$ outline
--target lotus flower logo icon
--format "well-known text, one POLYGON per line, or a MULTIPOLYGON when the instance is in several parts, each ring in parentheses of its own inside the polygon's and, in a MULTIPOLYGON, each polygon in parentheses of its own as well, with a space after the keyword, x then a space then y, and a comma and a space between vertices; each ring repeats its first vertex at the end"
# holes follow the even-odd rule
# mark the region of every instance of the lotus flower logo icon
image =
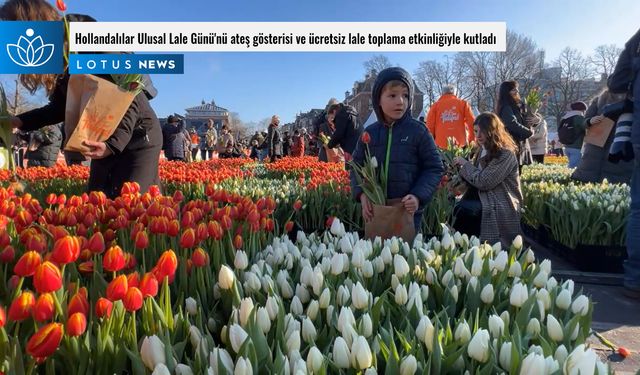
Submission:
POLYGON ((12 61, 16 64, 23 67, 38 67, 47 63, 53 55, 55 47, 53 44, 46 44, 45 45, 40 35, 34 37, 34 30, 30 28, 25 31, 26 37, 22 35, 19 38, 17 44, 7 44, 7 52, 12 61))

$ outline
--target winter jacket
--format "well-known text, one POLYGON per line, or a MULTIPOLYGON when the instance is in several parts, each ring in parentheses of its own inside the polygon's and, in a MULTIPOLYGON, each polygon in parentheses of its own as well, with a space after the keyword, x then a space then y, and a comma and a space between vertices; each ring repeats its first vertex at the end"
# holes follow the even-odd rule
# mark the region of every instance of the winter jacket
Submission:
POLYGON ((526 165, 531 164, 532 160, 531 156, 531 152, 528 140, 533 134, 533 132, 525 122, 524 117, 521 111, 518 107, 508 104, 507 105, 503 105, 499 112, 499 116, 506 129, 511 136, 518 147, 517 159, 518 159, 520 165, 526 165))
POLYGON ((232 134, 228 132, 225 134, 226 133, 221 133, 217 140, 216 151, 218 154, 222 154, 231 153, 228 151, 232 151, 234 144, 234 139, 232 134))
POLYGON ((548 131, 547 124, 540 114, 536 115, 538 122, 532 126, 533 130, 533 135, 529 139, 529 143, 532 155, 545 155, 547 150, 547 143, 548 131))
MULTIPOLYGON (((609 150, 615 136, 615 127, 613 127, 609 134, 603 148, 589 143, 584 143, 581 161, 570 177, 579 181, 597 183, 601 182, 606 178, 609 182, 616 183, 628 183, 629 185, 633 171, 633 161, 625 162, 612 163, 608 161, 609 150)), ((585 114, 585 118, 584 123, 586 128, 592 126, 590 121, 592 117, 602 114, 605 106, 624 99, 624 95, 614 95, 605 92, 591 102, 585 114)))
POLYGON ((640 29, 625 45, 625 47, 619 58, 614 71, 608 79, 608 87, 610 92, 615 93, 624 93, 633 98, 634 104, 633 122, 631 132, 631 142, 640 146, 640 29))
POLYGON ((338 109, 334 119, 335 129, 327 146, 327 147, 332 148, 339 146, 346 152, 353 153, 357 143, 363 131, 363 125, 359 124, 357 118, 358 114, 354 107, 342 104, 341 104, 340 109, 338 109))
POLYGON ((570 148, 580 150, 582 149, 583 142, 586 132, 585 123, 584 125, 585 117, 581 111, 568 111, 562 118, 561 122, 566 120, 567 121, 571 121, 571 125, 574 127, 574 131, 577 131, 577 138, 573 143, 569 144, 565 144, 565 148, 570 148))
POLYGON ((326 150, 320 139, 320 134, 325 134, 323 135, 327 136, 330 140, 334 131, 331 127, 329 123, 325 119, 325 121, 318 125, 316 136, 316 141, 319 149, 318 153, 318 157, 319 161, 327 162, 328 158, 326 152, 326 150))
POLYGON ((283 155, 284 156, 289 156, 291 152, 293 142, 291 137, 289 136, 288 136, 283 139, 282 149, 283 155))
POLYGON ((218 137, 217 132, 215 128, 210 128, 212 129, 207 129, 205 133, 200 136, 200 149, 212 151, 217 149, 217 145, 218 137))
POLYGON ((474 116, 469 103, 464 100, 459 98, 452 94, 445 94, 435 103, 430 107, 426 120, 426 124, 436 143, 442 149, 446 149, 449 137, 454 138, 458 145, 462 146, 466 145, 475 139, 473 126, 474 120, 474 116))
POLYGON ((25 158, 29 160, 29 166, 39 166, 50 167, 56 164, 62 143, 62 133, 59 125, 50 125, 29 133, 30 140, 29 145, 35 146, 36 150, 28 150, 25 155, 25 158))
POLYGON ((509 246, 513 240, 520 232, 520 217, 522 196, 518 169, 519 165, 515 155, 511 151, 502 150, 492 159, 487 162, 487 156, 473 163, 469 161, 461 166, 460 176, 477 188, 482 206, 482 215, 480 240, 490 243, 502 242, 503 246, 509 246))
MULTIPOLYGON (((378 171, 385 166, 389 137, 391 141, 388 164, 389 166, 387 199, 401 198, 409 194, 415 195, 419 202, 419 207, 414 216, 415 223, 419 225, 424 206, 430 202, 443 173, 443 165, 433 138, 424 125, 411 117, 411 98, 413 98, 413 81, 407 72, 399 68, 390 68, 382 71, 378 76, 374 85, 372 94, 373 108, 379 120, 369 126, 366 131, 370 137, 370 141, 367 146, 359 140, 353 154, 353 161, 361 166, 365 160, 365 153, 368 149, 371 156, 375 156, 379 164, 378 171), (392 80, 401 80, 409 89, 409 105, 402 118, 390 125, 386 125, 383 121, 383 114, 379 103, 382 89, 385 84, 392 80)), ((355 171, 351 169, 351 183, 353 196, 358 201, 363 191, 357 182, 355 171)))
POLYGON ((185 144, 190 142, 189 137, 182 123, 178 125, 166 124, 163 128, 163 150, 167 159, 184 159, 188 149, 185 149, 185 144))
POLYGON ((277 156, 282 156, 282 141, 280 133, 278 126, 274 124, 270 124, 268 129, 268 133, 267 137, 265 141, 267 144, 268 150, 268 154, 270 157, 277 156))

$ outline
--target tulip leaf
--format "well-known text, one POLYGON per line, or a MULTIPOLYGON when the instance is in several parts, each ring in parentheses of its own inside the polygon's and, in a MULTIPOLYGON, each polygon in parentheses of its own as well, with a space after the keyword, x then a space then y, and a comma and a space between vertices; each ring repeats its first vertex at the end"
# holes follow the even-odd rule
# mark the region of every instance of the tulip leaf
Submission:
POLYGON ((25 373, 23 360, 28 357, 22 353, 22 350, 20 346, 19 340, 16 336, 12 349, 11 361, 13 365, 12 369, 15 375, 24 375, 25 373))
POLYGON ((534 294, 529 297, 521 307, 516 316, 515 320, 519 327, 526 327, 530 319, 531 313, 534 306, 537 302, 536 295, 534 294))
POLYGON ((442 359, 442 368, 446 369, 450 369, 453 368, 454 363, 462 356, 467 348, 467 345, 465 345, 461 347, 456 351, 446 356, 442 359))
POLYGON ((131 361, 132 367, 132 371, 134 375, 144 375, 146 374, 145 367, 143 363, 139 354, 133 352, 126 348, 125 349, 127 355, 131 361))

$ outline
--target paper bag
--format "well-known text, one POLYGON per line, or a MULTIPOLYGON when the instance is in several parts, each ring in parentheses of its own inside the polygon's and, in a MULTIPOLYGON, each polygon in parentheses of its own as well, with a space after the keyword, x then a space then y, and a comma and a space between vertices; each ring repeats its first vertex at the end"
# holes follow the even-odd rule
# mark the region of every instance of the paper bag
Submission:
POLYGON ((328 162, 339 163, 344 163, 345 161, 345 157, 344 152, 341 147, 332 148, 328 148, 326 145, 322 147, 324 147, 327 155, 327 160, 328 162))
POLYGON ((613 120, 605 117, 602 121, 597 124, 594 124, 587 129, 586 134, 584 138, 584 142, 603 148, 615 124, 613 120))
POLYGON ((65 133, 68 137, 64 150, 81 152, 89 150, 81 143, 85 140, 98 141, 105 141, 113 134, 135 97, 137 93, 127 91, 104 79, 91 75, 71 75, 68 84, 66 109, 65 114, 65 133))
POLYGON ((411 244, 416 236, 414 224, 414 215, 409 213, 404 207, 400 199, 387 200, 387 206, 373 205, 373 217, 371 221, 365 223, 365 239, 374 239, 379 236, 383 240, 392 238, 394 236, 398 237, 411 244))

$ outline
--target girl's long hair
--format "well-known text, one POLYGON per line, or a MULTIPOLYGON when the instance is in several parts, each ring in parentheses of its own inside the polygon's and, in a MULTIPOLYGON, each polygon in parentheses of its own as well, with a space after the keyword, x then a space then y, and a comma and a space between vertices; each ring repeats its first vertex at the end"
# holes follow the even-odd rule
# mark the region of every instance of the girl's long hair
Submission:
MULTIPOLYGON (((7 0, 0 8, 0 19, 12 21, 60 21, 62 18, 56 9, 45 0, 7 0)), ((19 77, 21 84, 33 94, 41 87, 44 87, 48 94, 51 94, 55 86, 57 75, 53 74, 21 74, 19 77)))
POLYGON ((518 83, 515 81, 505 81, 500 84, 498 95, 495 111, 498 115, 501 109, 506 105, 516 106, 518 104, 512 97, 510 92, 514 89, 518 87, 518 83))
POLYGON ((490 160, 497 156, 500 151, 507 150, 516 153, 517 147, 512 138, 507 131, 503 123, 497 115, 491 112, 485 112, 476 117, 473 125, 478 127, 480 132, 484 134, 486 139, 484 146, 487 152, 488 160, 490 160))

